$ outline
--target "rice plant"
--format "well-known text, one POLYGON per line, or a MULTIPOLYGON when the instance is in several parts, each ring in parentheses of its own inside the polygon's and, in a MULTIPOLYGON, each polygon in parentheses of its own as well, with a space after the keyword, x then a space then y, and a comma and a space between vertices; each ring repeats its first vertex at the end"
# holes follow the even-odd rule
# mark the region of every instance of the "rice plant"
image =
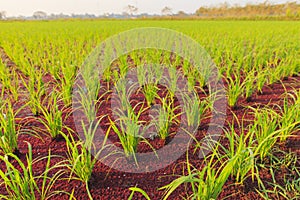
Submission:
POLYGON ((97 111, 95 106, 96 102, 88 93, 84 88, 80 88, 79 90, 80 90, 78 94, 79 96, 79 98, 77 99, 79 102, 80 107, 78 108, 83 111, 84 117, 85 118, 87 119, 88 123, 91 123, 96 120, 96 113, 97 111))
POLYGON ((256 88, 256 79, 254 75, 255 72, 253 71, 249 71, 251 72, 248 72, 245 79, 243 84, 244 86, 244 94, 245 98, 249 101, 250 100, 253 93, 255 92, 256 88))
POLYGON ((13 97, 12 99, 15 101, 17 101, 19 96, 19 91, 18 93, 19 85, 18 87, 19 82, 18 82, 19 80, 18 75, 17 75, 15 70, 11 68, 11 72, 0 60, 0 83, 2 84, 1 93, 2 98, 5 92, 13 97))
POLYGON ((216 166, 218 162, 214 162, 217 155, 216 150, 214 150, 211 155, 206 157, 204 161, 204 167, 200 170, 192 166, 189 162, 188 156, 187 159, 187 175, 183 175, 173 181, 169 184, 158 189, 161 190, 165 190, 163 199, 165 200, 169 198, 172 193, 180 186, 190 184, 191 188, 191 191, 187 191, 187 199, 198 199, 205 200, 216 199, 220 193, 225 183, 232 172, 233 168, 236 164, 237 156, 229 160, 223 161, 218 167, 216 166))
POLYGON ((283 106, 281 109, 281 113, 280 128, 282 131, 280 140, 285 142, 287 138, 291 136, 294 132, 300 129, 299 125, 300 123, 300 92, 295 90, 294 94, 292 93, 287 94, 287 97, 285 97, 283 102, 283 106))
POLYGON ((45 95, 45 86, 43 81, 42 78, 44 74, 42 71, 33 71, 33 68, 32 70, 28 80, 26 80, 22 78, 23 83, 29 93, 28 95, 29 95, 28 103, 27 103, 33 114, 33 115, 37 116, 39 115, 41 111, 39 109, 41 102, 42 96, 45 95))
POLYGON ((155 99, 157 96, 158 87, 156 85, 152 84, 147 84, 143 86, 144 95, 145 95, 148 107, 149 106, 150 106, 154 104, 155 99))
POLYGON ((60 86, 63 99, 65 106, 70 106, 72 102, 73 86, 74 84, 77 67, 73 65, 68 65, 70 66, 63 66, 62 69, 62 77, 60 78, 61 84, 60 86))
POLYGON ((121 78, 116 84, 115 82, 115 91, 116 91, 115 95, 112 96, 112 99, 116 100, 117 104, 117 106, 120 112, 126 113, 129 108, 131 107, 129 99, 134 91, 133 90, 135 86, 134 84, 129 87, 127 85, 126 79, 121 78))
POLYGON ((188 89, 189 92, 193 92, 194 90, 194 88, 196 84, 196 80, 195 78, 197 74, 193 74, 196 72, 194 71, 191 72, 190 71, 187 77, 187 81, 188 89))
POLYGON ((257 145, 254 152, 255 155, 259 155, 261 159, 265 158, 273 147, 278 139, 280 138, 280 132, 283 130, 278 130, 279 126, 280 115, 273 110, 269 108, 255 109, 252 108, 253 112, 254 110, 255 119, 253 123, 249 128, 249 131, 255 134, 257 145))
POLYGON ((98 156, 102 150, 97 150, 94 144, 94 137, 101 120, 101 119, 95 123, 91 123, 86 126, 82 120, 82 125, 84 137, 84 141, 76 141, 72 134, 66 135, 67 134, 62 134, 65 139, 67 147, 67 164, 64 165, 71 171, 70 178, 79 180, 85 183, 86 188, 89 198, 93 199, 89 190, 88 183, 92 175, 93 169, 97 161, 98 156), (74 173, 77 177, 72 177, 74 173), (92 155, 93 151, 95 153, 92 155))
POLYGON ((272 68, 268 69, 269 71, 268 75, 267 84, 270 85, 276 83, 276 82, 281 80, 283 78, 282 73, 282 68, 280 67, 275 67, 277 68, 272 68))
MULTIPOLYGON (((168 68, 169 78, 167 79, 168 89, 167 87, 169 94, 170 98, 173 99, 177 90, 178 90, 177 85, 178 78, 179 76, 176 69, 177 68, 171 67, 168 68)), ((164 78, 166 78, 165 76, 164 78)))
POLYGON ((101 98, 111 91, 109 89, 98 97, 99 92, 100 88, 100 85, 97 80, 97 83, 92 80, 90 80, 90 84, 86 82, 85 86, 81 87, 82 86, 76 86, 78 87, 77 94, 76 94, 78 98, 76 99, 80 110, 83 111, 84 116, 88 121, 88 123, 91 123, 96 120, 97 109, 102 105, 103 101, 101 101, 101 98))
POLYGON ((182 65, 182 70, 184 75, 187 76, 188 76, 190 68, 190 62, 188 60, 184 59, 182 65))
POLYGON ((154 65, 143 67, 145 66, 138 66, 137 68, 137 72, 139 84, 142 88, 142 91, 146 99, 147 105, 150 106, 154 104, 155 102, 155 98, 158 97, 157 92, 159 90, 157 86, 159 82, 162 77, 162 72, 163 72, 160 66, 154 65))
POLYGON ((227 79, 227 84, 228 84, 227 88, 227 92, 228 102, 229 106, 234 108, 235 107, 237 106, 237 102, 239 98, 243 95, 244 86, 243 83, 240 82, 240 75, 237 75, 236 72, 233 76, 235 77, 233 79, 230 75, 227 79))
POLYGON ((174 104, 173 100, 171 100, 168 98, 161 98, 161 102, 162 104, 158 110, 154 114, 152 121, 154 121, 154 124, 156 128, 157 134, 162 140, 164 140, 169 136, 170 132, 170 127, 173 122, 178 122, 177 117, 182 114, 175 114, 175 112, 178 107, 175 107, 174 104))
POLYGON ((118 118, 115 122, 110 119, 110 127, 107 132, 108 134, 111 129, 117 134, 121 144, 123 148, 124 154, 126 158, 131 158, 132 158, 132 156, 137 164, 137 161, 135 155, 139 141, 143 140, 147 143, 143 138, 143 134, 146 129, 147 128, 143 128, 142 121, 138 120, 143 111, 143 106, 138 110, 136 115, 135 111, 139 104, 137 104, 133 109, 130 105, 127 109, 126 113, 125 113, 120 110, 116 111, 118 112, 117 114, 118 118))
POLYGON ((126 55, 119 57, 119 68, 120 78, 124 78, 126 75, 128 71, 128 65, 129 65, 127 60, 128 56, 129 55, 126 55))
POLYGON ((64 173, 61 169, 53 173, 51 172, 60 165, 58 164, 50 167, 50 162, 53 157, 49 152, 48 156, 41 158, 33 159, 32 152, 32 147, 28 142, 28 153, 26 157, 26 162, 29 164, 25 165, 16 155, 10 153, 5 156, 0 156, 0 160, 5 163, 6 169, 5 171, 0 170, 0 185, 5 185, 5 188, 8 195, 0 194, 0 197, 4 199, 17 199, 24 200, 33 199, 31 200, 39 199, 43 200, 48 199, 62 193, 68 194, 66 191, 53 190, 55 183, 61 178, 64 173), (46 165, 44 170, 40 175, 36 175, 32 166, 36 163, 41 161, 46 159, 46 165), (8 159, 8 156, 12 158, 16 161, 16 167, 14 163, 8 159), (41 182, 41 186, 39 186, 41 182))
POLYGON ((233 122, 229 125, 229 129, 225 129, 225 137, 229 142, 228 148, 219 144, 220 148, 219 151, 221 152, 218 154, 223 155, 228 160, 232 160, 230 159, 236 158, 236 162, 232 170, 231 175, 236 179, 236 183, 243 184, 245 180, 248 176, 251 176, 253 181, 255 174, 255 170, 256 156, 254 153, 255 148, 254 145, 255 140, 253 132, 246 131, 243 126, 239 125, 240 134, 236 132, 234 123, 233 122))
MULTIPOLYGON (((82 85, 77 86, 81 88, 86 96, 86 98, 88 98, 94 100, 96 100, 98 96, 101 86, 99 82, 99 75, 96 71, 96 74, 95 72, 97 69, 92 64, 88 63, 86 64, 85 64, 83 68, 80 72, 80 76, 81 76, 83 82, 82 85)), ((67 71, 70 77, 68 78, 72 78, 75 74, 74 74, 76 71, 76 67, 75 69, 71 69, 67 71)))
POLYGON ((191 128, 191 127, 195 127, 195 128, 199 126, 201 122, 202 117, 205 115, 206 111, 208 111, 211 107, 212 103, 213 103, 211 99, 209 100, 211 100, 210 104, 208 99, 200 100, 198 96, 195 94, 194 93, 191 97, 189 94, 183 93, 180 95, 182 96, 183 104, 183 110, 186 117, 187 122, 187 126, 191 128))
POLYGON ((5 154, 13 153, 17 151, 18 151, 18 145, 17 143, 19 133, 20 135, 20 130, 16 124, 16 115, 18 111, 16 112, 14 111, 13 106, 9 100, 3 100, 5 101, 0 101, 0 150, 5 154))
POLYGON ((62 134, 63 127, 65 127, 63 124, 63 120, 62 115, 63 111, 59 109, 58 105, 59 101, 59 97, 56 93, 52 92, 49 99, 44 99, 47 101, 47 105, 44 106, 43 104, 38 105, 38 107, 42 115, 38 120, 42 123, 46 130, 46 134, 50 135, 52 139, 55 139, 62 134))
POLYGON ((265 183, 268 188, 265 187, 261 190, 256 189, 257 193, 264 199, 270 199, 271 195, 277 199, 284 199, 288 200, 293 199, 299 199, 300 195, 300 176, 298 156, 292 152, 286 152, 276 148, 272 150, 267 162, 260 164, 260 168, 267 169, 270 173, 272 180, 265 183), (277 174, 282 172, 284 170, 288 172, 282 178, 278 177, 277 174))
POLYGON ((151 200, 151 199, 145 191, 139 188, 135 187, 132 187, 128 189, 133 192, 131 194, 128 199, 128 200, 132 200, 135 193, 141 193, 142 194, 145 199, 146 197, 146 200, 151 200))
POLYGON ((256 86, 259 93, 262 94, 263 92, 262 90, 264 86, 267 82, 267 72, 262 70, 258 73, 257 72, 256 79, 256 86))

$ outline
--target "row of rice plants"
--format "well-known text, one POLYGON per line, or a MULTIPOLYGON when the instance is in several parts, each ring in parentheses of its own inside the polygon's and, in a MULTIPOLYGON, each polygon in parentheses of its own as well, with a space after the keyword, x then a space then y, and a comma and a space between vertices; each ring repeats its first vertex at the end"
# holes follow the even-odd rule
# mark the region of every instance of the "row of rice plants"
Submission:
POLYGON ((19 79, 15 69, 11 69, 7 68, 5 64, 0 61, 0 72, 1 90, 1 97, 4 97, 5 94, 9 96, 10 96, 13 101, 17 101, 19 96, 19 92, 18 91, 19 87, 19 83, 18 81, 19 79))
MULTIPOLYGON (((209 36, 204 34, 200 40, 199 35, 192 35, 206 45, 220 70, 221 74, 224 72, 230 86, 228 90, 229 104, 232 108, 236 105, 237 99, 241 96, 245 96, 248 100, 257 89, 260 93, 264 84, 271 84, 285 77, 299 73, 299 65, 296 58, 297 51, 291 43, 293 37, 285 37, 284 41, 280 38, 269 40, 267 36, 272 32, 268 32, 258 37, 250 37, 246 40, 241 40, 251 35, 251 33, 240 34, 240 28, 237 28, 231 36, 221 37, 219 33, 211 39, 212 43, 207 44, 204 39, 209 36), (245 74, 244 80, 241 84, 236 76, 242 72, 245 74)), ((100 38, 96 38, 96 35, 91 34, 87 35, 83 34, 79 31, 74 34, 71 39, 69 33, 62 29, 57 28, 54 35, 49 36, 45 27, 41 25, 40 31, 29 38, 30 29, 18 34, 7 36, 12 32, 4 32, 4 37, 8 37, 1 43, 11 56, 21 68, 25 74, 32 74, 30 67, 40 67, 45 71, 50 72, 58 81, 63 94, 65 104, 70 105, 73 84, 77 67, 81 65, 84 57, 91 48, 100 38), (72 48, 72 53, 68 50, 72 48)), ((195 79, 191 77, 202 77, 200 81, 201 86, 205 86, 205 78, 189 68, 188 62, 183 62, 182 65, 184 73, 188 78, 189 90, 195 85, 195 79)), ((126 73, 127 67, 127 57, 123 57, 122 62, 120 59, 120 66, 121 74, 126 73)), ((147 88, 147 93, 148 103, 152 98, 155 88, 149 84, 147 88)), ((160 58, 161 52, 157 51, 150 55, 153 61, 160 58)), ((273 32, 280 32, 281 35, 288 35, 285 31, 273 30, 273 32)), ((187 27, 187 32, 190 31, 189 35, 194 32, 187 27)), ((220 31, 226 32, 226 28, 222 27, 220 31)), ((260 31, 259 27, 256 27, 255 31, 260 31)), ((177 63, 181 62, 176 56, 177 63)))
MULTIPOLYGON (((284 109, 278 113, 270 108, 252 108, 255 119, 252 124, 245 128, 243 124, 238 124, 239 133, 236 130, 234 122, 230 124, 229 128, 224 130, 225 132, 224 139, 228 140, 228 145, 224 146, 220 143, 216 146, 211 154, 203 159, 202 169, 193 168, 189 161, 188 155, 186 160, 187 172, 167 185, 158 189, 165 190, 164 200, 168 198, 180 185, 190 186, 192 190, 187 191, 186 195, 181 198, 206 199, 217 199, 226 181, 230 176, 238 184, 244 184, 245 180, 249 178, 257 181, 258 187, 262 190, 257 190, 262 197, 268 198, 268 193, 275 193, 279 196, 287 198, 285 199, 298 198, 295 196, 290 196, 290 193, 280 193, 280 191, 292 191, 297 196, 296 188, 298 185, 296 178, 292 183, 286 183, 292 187, 284 187, 278 184, 275 179, 273 174, 274 190, 270 191, 266 190, 263 180, 261 180, 259 172, 262 166, 265 166, 266 158, 271 158, 275 162, 290 162, 283 166, 287 167, 291 165, 290 161, 275 156, 272 152, 277 141, 284 141, 294 133, 300 130, 299 109, 299 91, 295 91, 295 94, 287 94, 292 96, 292 103, 288 103, 286 98, 284 109), (286 123, 288 115, 290 123, 286 123)), ((147 197, 147 193, 139 188, 130 188, 132 191, 131 199, 136 191, 147 197)), ((293 170, 298 170, 294 163, 293 170)), ((292 154, 284 153, 288 156, 292 156, 292 154)))
MULTIPOLYGON (((65 51, 62 51, 57 44, 53 46, 54 42, 47 43, 40 46, 34 44, 34 39, 26 37, 22 39, 23 45, 16 39, 7 42, 5 46, 7 50, 13 49, 9 53, 14 60, 16 60, 18 65, 25 75, 30 76, 29 80, 23 78, 23 83, 29 92, 29 99, 28 103, 34 115, 41 115, 43 118, 43 122, 51 136, 55 138, 57 134, 61 134, 61 111, 59 111, 55 103, 50 104, 47 108, 41 102, 41 96, 46 93, 42 90, 45 86, 42 81, 43 71, 53 71, 50 73, 64 84, 62 91, 64 100, 66 105, 70 105, 70 97, 72 93, 69 87, 73 85, 74 75, 77 69, 76 65, 70 60, 79 59, 74 57, 62 56, 70 47, 67 42, 62 42, 60 46, 66 46, 65 51), (44 54, 42 53, 43 57, 45 58, 42 64, 39 61, 42 54, 34 54, 39 50, 46 51, 44 47, 51 50, 44 54), (37 73, 33 70, 37 67, 41 68, 43 64, 53 67, 53 70, 49 68, 39 69, 37 73), (57 58, 61 57, 62 61, 57 62, 57 58), (49 58, 52 54, 55 58, 51 60, 49 58), (56 50, 63 54, 56 55, 56 50), (54 63, 59 63, 58 66, 54 66, 54 63), (29 43, 24 44, 24 40, 29 43), (58 75, 60 70, 62 74, 58 75), (50 109, 51 114, 47 112, 50 109), (13 43, 14 44, 13 48, 11 48, 13 43)), ((241 144, 238 149, 248 149, 245 151, 241 150, 238 151, 237 156, 231 152, 231 158, 235 158, 224 163, 224 169, 231 169, 238 161, 240 157, 248 156, 248 153, 244 154, 246 152, 253 153, 255 157, 265 158, 269 153, 271 148, 269 146, 275 145, 276 138, 284 140, 294 131, 299 129, 299 120, 294 116, 299 116, 298 109, 299 111, 299 98, 295 98, 294 103, 294 107, 289 105, 287 99, 285 103, 289 106, 284 107, 281 115, 267 109, 263 110, 254 110, 256 117, 256 122, 249 129, 248 133, 252 133, 247 137, 247 132, 245 137, 237 138, 238 141, 246 141, 245 138, 249 138, 253 136, 254 147, 250 146, 250 148, 241 144), (272 125, 270 127, 268 123, 270 119, 272 125), (290 119, 294 123, 288 123, 290 119), (288 118, 289 120, 283 120, 288 118)), ((245 92, 236 96, 244 95, 248 99, 251 95, 251 90, 254 90, 250 86, 255 76, 254 74, 261 69, 264 69, 264 73, 260 73, 262 78, 259 79, 262 83, 264 78, 269 77, 266 82, 270 84, 286 76, 295 74, 299 72, 299 65, 292 59, 288 58, 287 57, 282 50, 288 47, 280 46, 274 56, 273 52, 269 52, 264 46, 265 51, 261 50, 263 46, 261 45, 253 51, 253 56, 247 57, 250 61, 247 63, 239 61, 240 70, 244 64, 245 72, 249 68, 249 77, 243 87, 245 92), (254 66, 257 68, 252 71, 249 66, 254 66), (268 70, 270 70, 275 73, 268 73, 268 70), (293 66, 287 69, 287 65, 293 66), (258 51, 260 55, 255 55, 258 51), (268 63, 263 63, 268 59, 268 63), (282 58, 286 58, 286 60, 282 60, 282 58)), ((77 150, 85 144, 78 143, 71 138, 68 145, 69 147, 69 169, 79 176, 81 180, 86 183, 90 176, 91 171, 94 165, 94 161, 88 152, 83 153, 77 150), (86 166, 79 164, 87 161, 90 163, 89 169, 85 169, 86 166), (87 175, 83 177, 80 177, 82 170, 87 171, 87 175), (78 158, 82 158, 82 160, 78 162, 78 158)), ((224 179, 229 176, 227 172, 232 170, 219 171, 215 171, 212 169, 204 169, 202 174, 197 171, 195 175, 189 170, 192 175, 186 180, 190 181, 194 177, 198 176, 208 180, 207 182, 218 183, 219 187, 224 183, 224 179), (214 176, 203 176, 208 173, 211 174, 219 174, 220 179, 217 178, 216 180, 214 176)), ((242 60, 246 55, 239 55, 240 50, 242 45, 238 44, 235 50, 230 49, 227 53, 228 57, 224 59, 227 65, 226 64, 227 77, 228 77, 237 71, 232 69, 236 67, 236 60, 242 60), (234 55, 238 56, 235 58, 232 56, 234 55), (228 67, 232 65, 232 68, 228 67)), ((10 112, 13 113, 13 110, 6 109, 10 106, 9 103, 1 108, 4 112, 2 123, 4 128, 8 126, 8 130, 14 126, 4 122, 10 112)), ((164 109, 161 109, 161 121, 165 122, 165 118, 169 122, 171 118, 166 115, 170 109, 168 103, 162 103, 164 109)), ((190 90, 195 84, 195 73, 189 71, 188 65, 185 65, 186 69, 186 74, 192 74, 189 76, 190 90)), ((17 91, 15 86, 3 77, 3 81, 6 89, 13 93, 17 91)), ((193 179, 197 182, 192 188, 199 189, 199 193, 195 190, 195 197, 203 194, 206 188, 202 188, 203 184, 197 184, 198 179, 193 179), (197 187, 201 185, 200 189, 197 187)), ((237 177, 242 176, 238 179, 238 183, 244 179, 247 169, 236 169, 235 172, 237 177)), ((190 124, 199 123, 201 117, 197 116, 193 116, 193 112, 191 112, 191 117, 187 118, 190 124)), ((5 149, 9 140, 13 141, 15 139, 5 138, 11 136, 7 136, 3 136, 5 142, 3 145, 5 149)), ((148 105, 152 105, 153 101, 152 92, 149 92, 148 105)), ((215 197, 218 193, 219 189, 207 195, 215 197)), ((86 134, 87 132, 90 137, 93 131, 89 127, 88 131, 84 129, 86 134)), ((129 112, 126 116, 128 121, 128 116, 136 118, 133 114, 129 112)), ((257 87, 260 92, 263 84, 259 83, 257 87)), ((7 150, 7 154, 12 151, 15 151, 15 148, 7 150)), ((82 51, 76 55, 80 58, 82 55, 82 51)), ((16 169, 9 173, 19 173, 16 169)), ((8 74, 8 71, 2 70, 4 74, 8 74)), ((270 43, 275 46, 278 42, 274 42, 270 43)), ((293 51, 293 55, 297 55, 295 49, 293 51)), ((53 97, 53 101, 57 101, 57 97, 53 97)), ((141 123, 141 122, 137 120, 135 125, 141 123)), ((88 144, 88 149, 91 148, 91 143, 88 144)), ((208 166, 214 166, 210 161, 208 166)), ((218 157, 216 153, 211 157, 218 157)), ((227 46, 226 39, 223 45, 227 46)), ((128 106, 128 101, 123 105, 128 106)), ((167 127, 165 123, 160 123, 164 126, 167 127)), ((13 116, 11 118, 10 122, 13 122, 13 116)), ((12 134, 12 138, 15 138, 15 134, 12 134)), ((249 163, 254 162, 250 158, 249 163)), ((171 193, 171 188, 167 194, 167 195, 171 193)), ((95 120, 92 117, 90 122, 95 120)), ((131 135, 129 133, 128 138, 130 139, 131 135)), ((249 51, 249 46, 245 48, 249 51)), ((233 87, 235 87, 235 83, 232 83, 233 87)), ((231 142, 231 144, 235 144, 237 142, 231 142)), ((236 105, 233 102, 231 106, 236 105)), ((201 105, 195 106, 201 108, 201 105)), ((251 46, 251 42, 247 45, 251 46)), ((186 181, 178 181, 180 183, 186 181)), ((8 184, 9 180, 8 179, 6 184, 8 184)), ((152 88, 153 90, 158 88, 152 88)), ((96 99, 94 97, 90 99, 96 99)), ((209 187, 210 189, 215 187, 209 187)))
MULTIPOLYGON (((243 125, 238 125, 240 133, 237 133, 233 122, 231 124, 228 130, 225 130, 225 138, 229 141, 229 145, 224 146, 220 143, 217 147, 216 152, 218 153, 213 152, 211 156, 216 156, 218 161, 225 165, 224 163, 232 163, 230 170, 226 175, 227 165, 224 167, 222 172, 219 176, 218 173, 213 173, 206 171, 207 167, 211 166, 209 162, 204 161, 207 166, 200 171, 197 170, 198 173, 203 173, 203 177, 212 177, 216 179, 220 177, 229 177, 228 173, 233 176, 237 183, 242 184, 248 177, 252 177, 252 180, 256 179, 259 185, 258 186, 262 188, 265 186, 259 176, 260 162, 264 163, 265 158, 272 156, 272 150, 278 141, 285 141, 287 138, 292 136, 295 132, 300 130, 299 123, 299 91, 295 91, 296 94, 293 94, 293 99, 292 103, 287 103, 288 99, 284 99, 286 104, 283 110, 277 113, 271 108, 252 108, 255 119, 246 129, 243 125), (289 117, 290 123, 286 122, 288 115, 289 117), (220 176, 223 172, 224 171, 224 176, 220 176)), ((163 188, 167 189, 167 197, 180 185, 184 183, 188 183, 192 184, 192 188, 194 188, 193 183, 195 181, 200 181, 198 177, 192 178, 194 176, 190 172, 188 176, 182 176, 163 188)), ((211 182, 203 182, 203 185, 197 185, 198 189, 205 187, 210 189, 214 189, 214 187, 210 187, 211 182)), ((216 199, 218 193, 210 193, 205 199, 209 199, 211 198, 216 199)), ((198 197, 198 191, 193 191, 193 196, 197 199, 203 199, 203 195, 198 197)), ((216 191, 220 192, 223 186, 221 183, 219 190, 216 191)), ((188 160, 186 165, 189 165, 188 160)))

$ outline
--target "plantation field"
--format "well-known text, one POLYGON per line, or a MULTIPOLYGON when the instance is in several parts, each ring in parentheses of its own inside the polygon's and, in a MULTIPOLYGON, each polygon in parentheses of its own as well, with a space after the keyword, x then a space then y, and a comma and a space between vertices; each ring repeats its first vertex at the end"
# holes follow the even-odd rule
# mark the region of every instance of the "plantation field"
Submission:
POLYGON ((0 21, 0 199, 210 199, 300 199, 300 21, 212 21, 178 20, 62 20, 58 21, 0 21), (151 44, 170 46, 170 49, 156 48, 151 44), (132 48, 137 44, 145 48, 132 48), (201 50, 192 47, 197 43, 201 50), (177 38, 176 32, 183 37, 177 38))

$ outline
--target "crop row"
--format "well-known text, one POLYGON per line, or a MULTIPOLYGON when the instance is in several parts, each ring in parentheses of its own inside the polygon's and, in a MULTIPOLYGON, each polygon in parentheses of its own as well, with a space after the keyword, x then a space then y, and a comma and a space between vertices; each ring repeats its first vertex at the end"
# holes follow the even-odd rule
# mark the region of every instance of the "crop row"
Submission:
MULTIPOLYGON (((83 22, 54 22, 52 31, 43 23, 30 22, 26 25, 21 23, 1 24, 0 44, 16 65, 8 68, 5 62, 0 62, 1 97, 0 102, 0 141, 1 159, 7 168, 0 170, 1 185, 5 185, 7 194, 0 197, 10 199, 46 199, 62 192, 73 198, 73 193, 51 190, 57 181, 63 179, 77 179, 85 184, 88 196, 92 199, 88 184, 97 161, 102 159, 101 153, 111 146, 106 142, 111 135, 116 135, 122 148, 120 153, 128 160, 133 159, 137 166, 139 162, 135 156, 138 151, 138 146, 141 142, 145 143, 155 152, 151 142, 155 137, 164 140, 172 137, 171 127, 184 123, 183 130, 190 135, 200 125, 202 120, 209 118, 214 110, 213 104, 219 99, 218 92, 211 94, 209 82, 210 71, 198 72, 190 60, 186 60, 170 52, 152 49, 145 51, 134 51, 115 60, 103 73, 102 79, 92 70, 82 70, 84 61, 90 51, 108 36, 126 29, 121 22, 88 22, 84 28, 77 27, 83 22), (28 142, 27 167, 18 156, 18 138, 22 134, 28 134, 41 139, 45 136, 54 140, 64 138, 67 150, 65 157, 59 157, 62 161, 51 167, 50 160, 57 156, 50 154, 42 158, 32 158, 32 146, 28 142), (81 130, 73 130, 65 121, 74 112, 82 112, 83 119, 77 122, 81 130), (108 126, 103 143, 100 147, 95 145, 94 138, 103 123, 108 126), (33 172, 32 164, 46 159, 45 171, 38 175, 33 172), (138 79, 128 87, 127 74, 134 70, 138 79), (42 126, 28 128, 27 124, 19 123, 23 121, 37 120, 42 126), (121 26, 116 29, 107 29, 107 23, 115 23, 121 26), (85 85, 77 85, 78 76, 83 78, 85 85), (19 116, 27 109, 31 110, 21 120, 19 116), (147 139, 147 134, 152 127, 155 134, 147 139), (114 100, 117 106, 105 107, 114 100), (150 120, 142 118, 151 111, 150 120), (105 109, 106 114, 98 115, 100 109, 105 109), (138 94, 139 99, 129 98, 138 94), (162 71, 161 65, 168 66, 162 71), (22 28, 23 32, 13 31, 22 28), (79 107, 74 110, 74 103, 79 107), (96 23, 103 25, 97 28, 96 23), (150 109, 157 105, 157 109, 150 109), (17 168, 12 160, 16 161, 17 168)), ((282 29, 264 30, 264 21, 254 25, 253 31, 240 21, 240 26, 230 30, 223 24, 208 22, 196 24, 198 28, 193 27, 195 22, 186 22, 184 32, 203 44, 214 60, 218 69, 218 80, 224 82, 229 107, 234 110, 239 106, 238 100, 244 98, 249 102, 254 95, 263 94, 263 87, 293 76, 298 76, 300 71, 299 50, 296 42, 297 28, 291 28, 287 22, 280 24, 282 29), (216 34, 201 29, 205 25, 211 26, 216 34), (265 32, 258 36, 257 32, 265 32), (245 33, 242 28, 249 30, 245 33)), ((266 196, 267 192, 259 175, 259 171, 267 158, 272 157, 272 152, 277 143, 284 142, 300 129, 300 92, 296 89, 291 93, 286 93, 283 102, 283 106, 255 108, 249 107, 254 118, 248 126, 234 122, 224 129, 224 138, 229 144, 211 141, 213 152, 203 160, 203 169, 194 168, 189 162, 188 153, 186 162, 187 174, 160 188, 166 191, 164 198, 168 198, 181 184, 190 184, 192 191, 189 198, 204 199, 217 198, 229 177, 233 177, 236 183, 241 184, 249 177, 258 183, 258 187, 264 191, 261 195, 266 196)), ((176 25, 183 26, 177 21, 171 27, 168 23, 156 22, 160 26, 176 29, 176 25)), ((133 192, 141 192, 147 198, 147 193, 138 188, 130 188, 133 192)), ((136 27, 135 22, 129 22, 128 27, 136 27)), ((270 23, 270 29, 279 25, 270 23)))

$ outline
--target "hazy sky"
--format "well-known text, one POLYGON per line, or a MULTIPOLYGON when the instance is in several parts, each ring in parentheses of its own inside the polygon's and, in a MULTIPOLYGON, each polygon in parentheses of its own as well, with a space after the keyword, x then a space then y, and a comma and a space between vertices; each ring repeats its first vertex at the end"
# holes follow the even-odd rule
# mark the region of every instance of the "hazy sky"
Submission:
MULTIPOLYGON (((250 3, 257 3, 266 1, 264 0, 197 0, 0 0, 0 11, 6 11, 8 16, 16 16, 21 15, 30 16, 36 11, 43 11, 48 14, 53 13, 57 14, 61 13, 68 14, 74 13, 79 14, 84 14, 86 13, 99 15, 105 13, 122 13, 127 5, 133 5, 138 7, 139 9, 138 13, 155 13, 160 14, 163 7, 167 6, 171 7, 174 13, 179 12, 177 11, 182 10, 188 13, 192 13, 201 6, 207 6, 216 5, 220 3, 227 2, 232 5, 237 3, 241 4, 250 3)), ((271 3, 279 3, 286 2, 286 0, 270 0, 271 3)))

